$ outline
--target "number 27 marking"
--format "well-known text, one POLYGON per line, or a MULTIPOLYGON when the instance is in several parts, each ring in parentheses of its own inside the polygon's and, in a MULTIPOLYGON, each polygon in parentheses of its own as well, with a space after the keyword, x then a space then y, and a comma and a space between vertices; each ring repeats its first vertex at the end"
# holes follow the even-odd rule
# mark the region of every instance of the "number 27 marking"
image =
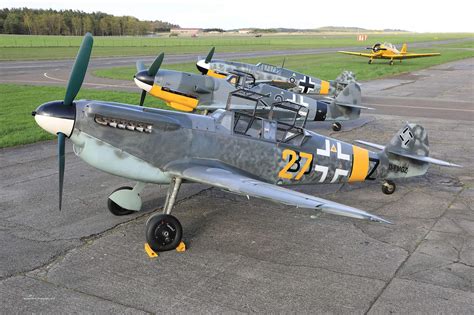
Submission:
POLYGON ((289 159, 288 163, 283 167, 278 174, 279 178, 289 179, 293 179, 293 173, 298 172, 294 178, 296 180, 300 180, 303 175, 309 171, 312 164, 313 156, 312 154, 301 152, 298 153, 293 150, 285 149, 282 153, 282 159, 285 160, 289 159), (306 160, 301 168, 300 162, 303 157, 306 160), (296 169, 291 171, 291 168, 296 164, 296 169))

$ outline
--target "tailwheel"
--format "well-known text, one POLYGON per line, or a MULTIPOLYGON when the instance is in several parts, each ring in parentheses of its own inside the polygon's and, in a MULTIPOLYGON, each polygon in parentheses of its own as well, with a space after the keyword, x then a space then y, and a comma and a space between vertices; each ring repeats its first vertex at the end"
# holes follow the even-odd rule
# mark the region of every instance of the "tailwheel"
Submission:
POLYGON ((396 186, 394 182, 389 180, 386 180, 382 185, 382 189, 383 193, 389 195, 394 193, 396 189, 396 186))
MULTIPOLYGON (((122 216, 131 214, 135 212, 135 211, 127 209, 121 207, 116 203, 109 198, 108 199, 107 203, 108 209, 112 214, 113 214, 117 216, 122 216)), ((115 192, 121 190, 131 190, 134 188, 127 186, 123 186, 113 191, 115 192)))
POLYGON ((341 130, 342 128, 342 124, 339 122, 334 122, 332 125, 332 127, 333 131, 337 131, 336 132, 341 130))
POLYGON ((151 217, 148 221, 146 225, 146 239, 151 249, 152 249, 156 252, 172 250, 178 247, 181 242, 183 232, 182 227, 180 223, 174 216, 167 214, 159 214, 151 217))

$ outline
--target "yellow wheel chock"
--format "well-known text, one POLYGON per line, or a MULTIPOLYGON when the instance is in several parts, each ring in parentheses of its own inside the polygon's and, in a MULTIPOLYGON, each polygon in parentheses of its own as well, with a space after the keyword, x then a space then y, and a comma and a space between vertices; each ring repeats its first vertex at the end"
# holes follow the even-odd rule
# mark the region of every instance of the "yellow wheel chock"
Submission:
MULTIPOLYGON (((150 247, 148 243, 145 243, 144 245, 144 249, 147 254, 150 258, 154 258, 158 257, 158 253, 157 253, 150 247)), ((182 240, 178 246, 177 245, 176 251, 179 252, 185 252, 186 250, 186 246, 184 242, 182 240)))

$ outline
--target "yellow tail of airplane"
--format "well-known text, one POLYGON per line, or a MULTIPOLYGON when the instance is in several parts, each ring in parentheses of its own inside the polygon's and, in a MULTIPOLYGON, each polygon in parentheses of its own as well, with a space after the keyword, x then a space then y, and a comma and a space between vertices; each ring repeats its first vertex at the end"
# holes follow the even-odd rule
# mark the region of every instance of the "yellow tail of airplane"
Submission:
POLYGON ((400 51, 401 54, 406 54, 407 52, 407 45, 405 42, 402 46, 402 47, 400 51))

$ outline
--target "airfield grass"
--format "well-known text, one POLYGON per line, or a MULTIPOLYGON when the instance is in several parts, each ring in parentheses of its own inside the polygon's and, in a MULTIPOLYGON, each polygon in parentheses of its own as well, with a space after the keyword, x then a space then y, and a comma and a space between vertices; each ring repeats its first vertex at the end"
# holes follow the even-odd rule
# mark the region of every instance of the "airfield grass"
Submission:
MULTIPOLYGON (((417 49, 416 52, 441 52, 441 56, 406 60, 401 63, 397 62, 392 66, 388 66, 388 60, 375 60, 371 66, 367 64, 368 58, 332 53, 311 55, 295 55, 287 57, 285 61, 285 67, 293 70, 327 80, 335 79, 342 71, 347 70, 353 71, 356 75, 357 80, 362 81, 385 77, 413 71, 456 60, 467 58, 474 57, 474 50, 444 48, 440 47, 425 49, 417 49)), ((132 65, 128 67, 119 67, 102 69, 98 69, 93 72, 95 76, 114 79, 131 80, 136 72, 136 66, 132 65)), ((195 63, 173 64, 166 65, 166 56, 162 68, 174 70, 197 73, 195 63)), ((266 57, 262 58, 240 59, 240 61, 251 63, 264 62, 280 66, 284 58, 280 57, 266 57)))
MULTIPOLYGON (((39 128, 31 114, 35 109, 44 102, 55 100, 60 100, 64 98, 65 88, 61 87, 53 87, 22 85, 5 84, 0 84, 0 148, 24 144, 32 143, 43 140, 55 139, 55 137, 39 128)), ((100 91, 82 88, 76 99, 97 99, 134 104, 139 104, 140 93, 109 91, 100 91)), ((155 98, 148 96, 145 101, 144 105, 149 107, 166 108, 165 104, 161 101, 155 98)))
MULTIPOLYGON (((367 42, 356 41, 356 34, 332 35, 264 35, 258 38, 250 36, 231 36, 227 35, 205 36, 194 38, 188 37, 170 38, 166 36, 154 37, 105 37, 95 36, 92 57, 131 56, 143 56, 156 55, 160 52, 176 54, 195 53, 207 53, 211 47, 216 46, 219 52, 230 52, 289 49, 287 50, 332 47, 357 46, 371 45, 376 42, 388 41, 396 44, 416 42, 468 38, 474 35, 467 33, 397 33, 370 34, 367 42)), ((74 58, 83 37, 77 36, 43 36, 21 35, 0 35, 0 60, 30 60, 74 58)))

